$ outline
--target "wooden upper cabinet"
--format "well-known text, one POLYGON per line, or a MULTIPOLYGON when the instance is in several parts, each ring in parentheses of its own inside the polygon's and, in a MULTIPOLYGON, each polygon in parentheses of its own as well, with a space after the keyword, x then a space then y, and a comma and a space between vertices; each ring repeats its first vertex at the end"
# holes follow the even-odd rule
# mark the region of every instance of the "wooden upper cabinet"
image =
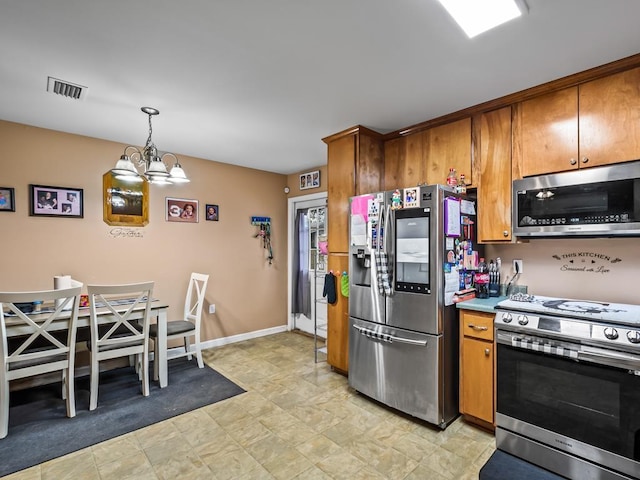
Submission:
POLYGON ((512 241, 512 210, 511 185, 512 181, 511 106, 500 109, 474 117, 474 147, 476 163, 478 206, 477 227, 478 242, 483 243, 512 241))
POLYGON ((357 143, 357 150, 355 160, 355 185, 356 187, 355 194, 358 195, 381 191, 383 187, 384 157, 384 148, 381 134, 360 127, 356 137, 357 143))
POLYGON ((383 190, 389 190, 413 186, 426 182, 426 177, 424 169, 424 132, 419 132, 410 135, 393 139, 386 142, 384 146, 384 173, 383 190))
POLYGON ((576 86, 544 95, 518 104, 514 116, 514 159, 518 164, 519 176, 528 176, 546 173, 563 171, 578 168, 578 91, 576 86))
POLYGON ((329 224, 328 233, 328 248, 330 253, 347 253, 348 249, 349 198, 355 195, 380 191, 382 186, 383 164, 383 145, 380 134, 362 127, 354 127, 324 139, 328 147, 327 177, 328 203, 327 211, 329 224))
POLYGON ((514 161, 517 165, 518 176, 527 176, 565 171, 623 162, 640 158, 640 68, 635 68, 541 96, 518 104, 514 118, 514 161))
POLYGON ((328 248, 330 252, 348 252, 348 234, 349 198, 355 194, 355 166, 354 162, 356 149, 356 136, 350 135, 328 142, 327 188, 328 192, 327 208, 328 222, 328 248))
POLYGON ((636 68, 579 85, 579 121, 580 143, 580 167, 586 167, 603 165, 633 160, 640 158, 640 68, 636 68))
POLYGON ((450 168, 455 168, 457 175, 464 174, 467 184, 473 185, 473 178, 471 154, 471 117, 429 129, 424 132, 424 165, 426 176, 426 181, 430 184, 445 184, 450 168))

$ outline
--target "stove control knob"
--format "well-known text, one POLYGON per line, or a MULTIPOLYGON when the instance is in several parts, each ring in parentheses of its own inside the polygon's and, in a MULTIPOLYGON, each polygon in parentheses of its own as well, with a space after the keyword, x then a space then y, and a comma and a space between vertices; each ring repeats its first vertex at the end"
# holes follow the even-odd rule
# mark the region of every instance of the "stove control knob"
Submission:
POLYGON ((529 322, 529 320, 527 316, 525 315, 519 315, 518 318, 518 323, 523 326, 528 324, 529 322))
POLYGON ((606 327, 604 330, 604 334, 606 338, 610 340, 614 340, 618 338, 618 333, 616 329, 612 327, 606 327))
POLYGON ((511 313, 503 313, 502 316, 502 321, 505 323, 511 323, 511 322, 513 318, 511 313))
POLYGON ((628 331, 627 333, 627 337, 628 341, 634 344, 636 344, 640 343, 640 331, 628 331))

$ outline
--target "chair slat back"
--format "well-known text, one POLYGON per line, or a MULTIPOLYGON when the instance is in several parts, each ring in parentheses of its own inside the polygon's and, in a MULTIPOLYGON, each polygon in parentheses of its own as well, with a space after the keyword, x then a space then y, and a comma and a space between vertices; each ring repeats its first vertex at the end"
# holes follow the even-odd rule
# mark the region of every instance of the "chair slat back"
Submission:
POLYGON ((190 279, 185 301, 184 314, 184 320, 191 320, 199 324, 201 318, 204 301, 209 276, 208 274, 192 273, 190 279))
POLYGON ((31 365, 40 362, 46 363, 47 359, 74 351, 77 323, 79 301, 81 286, 71 288, 55 290, 24 292, 0 292, 0 328, 2 339, 0 346, 0 360, 5 371, 12 370, 12 366, 16 365, 20 362, 27 362, 31 365), (36 312, 26 313, 19 308, 19 304, 28 304, 41 300, 45 306, 51 305, 53 311, 44 313, 36 312), (20 335, 12 337, 9 342, 7 327, 20 331, 20 335), (71 309, 64 309, 71 303, 71 309))
POLYGON ((144 282, 140 283, 117 285, 87 285, 89 299, 91 326, 91 337, 92 349, 98 351, 103 347, 112 347, 125 344, 142 343, 148 335, 151 301, 152 303, 154 282, 144 282), (108 312, 111 316, 100 319, 100 312, 108 312), (137 326, 142 325, 142 331, 137 326))

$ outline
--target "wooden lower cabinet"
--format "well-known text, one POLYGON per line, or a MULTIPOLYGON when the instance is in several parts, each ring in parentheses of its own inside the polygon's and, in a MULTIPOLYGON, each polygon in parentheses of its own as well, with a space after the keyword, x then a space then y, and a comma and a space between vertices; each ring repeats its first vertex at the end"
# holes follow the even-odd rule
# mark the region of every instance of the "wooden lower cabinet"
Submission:
POLYGON ((328 304, 327 313, 327 362, 335 369, 345 374, 348 372, 348 334, 349 327, 348 304, 348 298, 343 297, 340 291, 340 274, 345 271, 348 271, 348 254, 334 254, 330 253, 328 260, 328 267, 336 276, 337 302, 334 304, 328 304))
POLYGON ((493 429, 495 416, 494 362, 495 350, 494 343, 493 314, 466 310, 460 310, 460 411, 467 420, 489 429, 493 429))

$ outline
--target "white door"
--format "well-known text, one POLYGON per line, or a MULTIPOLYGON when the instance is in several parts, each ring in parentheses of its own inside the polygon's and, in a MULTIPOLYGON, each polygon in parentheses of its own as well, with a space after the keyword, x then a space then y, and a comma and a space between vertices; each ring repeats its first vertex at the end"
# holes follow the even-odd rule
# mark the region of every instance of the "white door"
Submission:
MULTIPOLYGON (((322 245, 326 245, 327 225, 326 193, 320 195, 316 194, 309 200, 307 196, 290 199, 293 203, 290 207, 290 232, 289 236, 291 245, 290 258, 296 261, 290 261, 291 268, 289 273, 290 283, 290 298, 296 295, 296 279, 298 275, 297 268, 305 268, 308 277, 308 296, 310 304, 309 315, 301 313, 291 313, 289 327, 322 338, 326 338, 327 318, 327 306, 326 299, 322 295, 327 264, 327 256, 322 245), (303 215, 307 232, 307 238, 303 241, 297 242, 294 237, 299 234, 296 222, 298 214, 303 215), (302 245, 302 257, 300 257, 301 250, 293 251, 293 245, 302 245)), ((288 311, 292 312, 292 300, 288 311)))

